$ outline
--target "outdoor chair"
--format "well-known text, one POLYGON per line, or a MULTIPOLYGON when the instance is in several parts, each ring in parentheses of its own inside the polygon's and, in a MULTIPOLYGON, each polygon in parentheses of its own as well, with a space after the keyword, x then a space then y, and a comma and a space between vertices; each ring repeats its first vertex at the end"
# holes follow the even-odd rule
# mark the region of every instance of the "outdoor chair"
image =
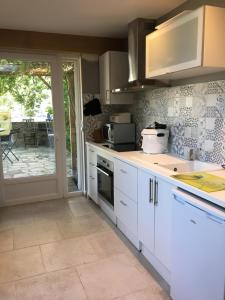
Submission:
POLYGON ((23 132, 24 144, 25 148, 30 145, 38 147, 38 133, 37 131, 38 127, 38 123, 34 122, 34 119, 24 119, 23 122, 25 122, 24 133, 23 132))
POLYGON ((46 128, 48 139, 48 143, 50 147, 54 147, 54 135, 53 122, 52 120, 46 119, 46 128))
POLYGON ((18 136, 20 129, 12 129, 10 132, 10 134, 6 136, 2 136, 1 138, 1 142, 2 158, 3 160, 8 159, 12 164, 13 162, 14 161, 10 158, 14 157, 18 162, 19 160, 19 159, 13 151, 16 145, 18 136))

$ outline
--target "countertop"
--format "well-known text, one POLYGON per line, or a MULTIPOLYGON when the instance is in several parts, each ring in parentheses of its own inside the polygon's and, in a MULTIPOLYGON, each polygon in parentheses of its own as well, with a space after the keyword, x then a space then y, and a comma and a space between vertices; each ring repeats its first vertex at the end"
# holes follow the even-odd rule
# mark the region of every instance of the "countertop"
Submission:
MULTIPOLYGON (((100 153, 115 158, 119 159, 147 172, 153 173, 158 177, 163 179, 177 187, 181 188, 202 198, 225 209, 225 190, 216 192, 209 193, 205 192, 183 182, 177 180, 170 176, 178 173, 173 171, 172 171, 153 163, 169 164, 176 163, 181 163, 186 161, 171 154, 146 154, 141 151, 119 152, 113 150, 105 147, 102 144, 89 141, 85 142, 97 148, 100 153)), ((225 170, 218 165, 219 170, 208 171, 206 170, 207 173, 222 177, 225 179, 225 170)))

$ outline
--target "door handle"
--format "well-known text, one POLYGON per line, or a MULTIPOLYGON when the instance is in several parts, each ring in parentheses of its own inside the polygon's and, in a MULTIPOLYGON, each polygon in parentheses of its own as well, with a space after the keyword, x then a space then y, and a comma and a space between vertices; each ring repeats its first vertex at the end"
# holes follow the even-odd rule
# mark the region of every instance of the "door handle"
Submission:
POLYGON ((153 200, 153 179, 150 178, 149 183, 149 202, 151 203, 153 200))
POLYGON ((158 204, 158 182, 159 181, 155 180, 155 188, 154 193, 155 191, 154 196, 154 205, 157 206, 158 204))
POLYGON ((96 169, 108 177, 111 175, 109 174, 101 169, 102 168, 96 167, 96 169))

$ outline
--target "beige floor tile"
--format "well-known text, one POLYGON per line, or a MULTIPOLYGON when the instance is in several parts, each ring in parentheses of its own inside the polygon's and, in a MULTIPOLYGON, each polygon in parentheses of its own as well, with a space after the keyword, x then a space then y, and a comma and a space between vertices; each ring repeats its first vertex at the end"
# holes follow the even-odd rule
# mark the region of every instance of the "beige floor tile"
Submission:
POLYGON ((15 288, 15 284, 13 283, 8 283, 6 284, 0 284, 0 300, 16 300, 15 288))
POLYGON ((8 251, 13 250, 13 231, 11 230, 7 230, 5 231, 0 231, 0 252, 8 251))
POLYGON ((92 234, 85 237, 89 242, 95 250, 96 253, 102 258, 115 255, 118 254, 124 253, 128 253, 129 251, 127 247, 125 245, 116 234, 113 230, 108 230, 108 231, 92 234))
POLYGON ((58 270, 69 267, 74 265, 78 265, 88 263, 95 261, 99 258, 92 247, 89 242, 82 237, 78 238, 75 238, 47 244, 40 246, 42 253, 45 266, 48 271, 58 270))
POLYGON ((74 269, 67 269, 65 270, 53 272, 27 279, 15 282, 16 290, 17 300, 70 300, 87 300, 85 292, 78 276, 74 269))
POLYGON ((117 298, 113 298, 116 300, 167 300, 172 299, 161 289, 156 290, 151 288, 146 288, 148 289, 141 290, 125 296, 117 298))
POLYGON ((18 211, 18 214, 15 208, 13 207, 11 211, 10 209, 12 207, 6 208, 1 209, 0 214, 1 212, 0 224, 0 228, 1 232, 3 230, 12 229, 18 226, 19 225, 29 225, 33 220, 33 216, 25 212, 18 211))
POLYGON ((56 223, 56 222, 47 221, 43 222, 39 222, 37 219, 36 221, 30 224, 30 226, 20 225, 22 226, 17 226, 14 230, 14 248, 16 249, 33 246, 34 245, 38 245, 55 241, 63 239, 62 238, 59 229, 56 223))
POLYGON ((69 238, 78 237, 84 235, 89 235, 89 234, 107 230, 110 229, 109 225, 97 215, 95 214, 89 214, 91 215, 86 215, 77 217, 73 217, 69 219, 65 219, 57 222, 58 225, 61 233, 64 238, 69 238))
POLYGON ((45 270, 42 262, 41 253, 39 247, 32 247, 28 248, 23 249, 0 253, 0 283, 16 280, 43 273, 45 270))
POLYGON ((32 277, 24 280, 18 281, 15 283, 17 300, 45 300, 49 300, 54 299, 53 295, 51 295, 51 291, 47 277, 45 273, 44 275, 32 277))
POLYGON ((54 272, 48 274, 48 279, 52 290, 54 295, 55 295, 54 300, 87 300, 87 297, 83 287, 76 271, 71 269, 66 269, 68 270, 65 270, 54 272))
POLYGON ((133 260, 125 254, 121 254, 108 258, 104 259, 94 263, 77 267, 78 273, 90 300, 107 300, 123 296, 130 293, 143 289, 147 288, 151 283, 149 278, 142 272, 137 269, 133 260))
POLYGON ((95 210, 92 208, 89 202, 86 198, 82 197, 78 197, 78 198, 69 199, 68 201, 68 205, 74 216, 83 216, 92 214, 96 214, 95 210))

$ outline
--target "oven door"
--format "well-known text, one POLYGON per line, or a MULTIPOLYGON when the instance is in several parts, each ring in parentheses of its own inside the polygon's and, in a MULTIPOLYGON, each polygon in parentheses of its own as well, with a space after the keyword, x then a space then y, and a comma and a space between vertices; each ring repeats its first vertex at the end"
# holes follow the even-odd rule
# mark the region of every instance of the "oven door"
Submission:
POLYGON ((100 165, 97 165, 97 170, 98 188, 98 194, 99 198, 106 202, 113 210, 114 208, 114 200, 113 181, 113 172, 107 169, 100 165))

